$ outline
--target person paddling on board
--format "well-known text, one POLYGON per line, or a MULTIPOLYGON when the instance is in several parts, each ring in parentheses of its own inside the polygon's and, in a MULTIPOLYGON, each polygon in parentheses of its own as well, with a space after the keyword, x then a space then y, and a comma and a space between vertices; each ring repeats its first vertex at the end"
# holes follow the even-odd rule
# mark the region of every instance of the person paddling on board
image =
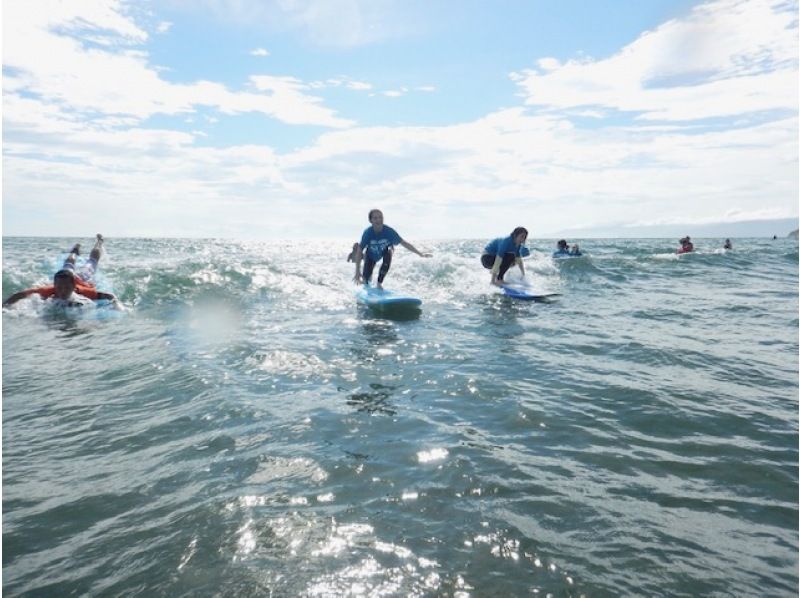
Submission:
POLYGON ((89 259, 76 271, 75 264, 77 256, 80 255, 80 244, 74 245, 59 271, 54 274, 53 285, 41 287, 32 288, 13 294, 3 302, 3 306, 9 306, 24 298, 36 293, 44 299, 52 298, 56 305, 68 307, 78 307, 84 305, 87 300, 98 300, 103 299, 111 301, 117 309, 121 309, 121 305, 113 294, 97 291, 95 287, 94 277, 102 251, 104 239, 101 234, 97 234, 95 244, 90 253, 89 259))
POLYGON ((677 251, 678 254, 693 252, 694 248, 693 244, 689 236, 687 236, 679 240, 681 247, 677 251))
POLYGON ((348 261, 353 261, 355 265, 355 271, 354 282, 370 284, 374 268, 377 262, 381 261, 377 282, 377 288, 382 289, 382 285, 386 275, 390 268, 394 247, 400 245, 423 258, 430 258, 433 254, 420 252, 411 244, 403 240, 397 232, 392 228, 383 224, 383 214, 377 208, 369 211, 368 218, 371 226, 366 229, 359 244, 354 244, 352 253, 348 256, 348 261), (364 260, 363 274, 360 268, 362 259, 364 260))
POLYGON ((518 265, 524 278, 525 273, 522 258, 531 254, 524 245, 529 232, 523 227, 516 227, 508 237, 497 238, 487 244, 481 257, 481 262, 484 268, 491 270, 491 284, 502 287, 504 283, 503 277, 510 267, 514 264, 518 265))
POLYGON ((727 250, 731 250, 732 248, 732 244, 729 238, 726 238, 725 242, 724 243, 723 248, 727 250))
POLYGON ((571 255, 567 241, 564 239, 560 239, 557 244, 557 250, 553 253, 553 257, 558 257, 569 256, 571 255))

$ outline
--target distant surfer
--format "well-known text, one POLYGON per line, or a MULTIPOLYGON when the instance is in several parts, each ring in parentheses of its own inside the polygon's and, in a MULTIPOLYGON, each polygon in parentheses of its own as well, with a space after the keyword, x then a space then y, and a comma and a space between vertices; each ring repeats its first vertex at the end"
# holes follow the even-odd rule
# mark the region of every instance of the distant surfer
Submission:
POLYGON ((560 239, 557 244, 557 248, 555 252, 553 252, 553 257, 566 257, 571 255, 568 242, 564 239, 560 239))
POLYGON ((3 306, 12 305, 18 301, 33 294, 37 294, 44 299, 52 298, 56 305, 68 307, 78 307, 83 305, 89 300, 98 300, 103 299, 111 301, 116 307, 121 307, 114 294, 97 291, 95 287, 94 277, 102 252, 104 240, 101 234, 97 234, 95 244, 88 259, 77 271, 75 266, 77 257, 80 253, 80 244, 75 244, 63 264, 61 269, 54 274, 53 285, 28 289, 14 294, 4 301, 3 306))
POLYGON ((678 255, 679 254, 689 253, 694 251, 694 247, 689 236, 680 239, 679 242, 681 246, 677 251, 678 255))
POLYGON ((579 246, 576 242, 575 244, 573 244, 570 250, 570 256, 574 257, 578 257, 582 256, 579 246))
POLYGON ((732 244, 729 238, 726 238, 725 242, 724 243, 723 248, 727 250, 732 250, 732 244))
POLYGON ((524 278, 525 273, 522 258, 530 254, 529 250, 524 246, 529 232, 523 227, 516 227, 508 237, 497 238, 487 244, 481 257, 481 262, 485 269, 491 269, 491 284, 503 287, 505 274, 512 265, 517 264, 524 278))
POLYGON ((355 263, 354 282, 370 284, 374 268, 377 262, 381 262, 377 280, 377 287, 382 289, 383 281, 391 266, 391 261, 395 245, 400 245, 421 257, 428 258, 433 256, 429 253, 422 253, 409 243, 403 240, 397 232, 392 228, 383 224, 383 213, 377 209, 372 209, 368 214, 368 218, 371 225, 364 232, 360 243, 354 245, 348 260, 355 263), (361 270, 361 262, 363 258, 364 262, 363 274, 361 270))

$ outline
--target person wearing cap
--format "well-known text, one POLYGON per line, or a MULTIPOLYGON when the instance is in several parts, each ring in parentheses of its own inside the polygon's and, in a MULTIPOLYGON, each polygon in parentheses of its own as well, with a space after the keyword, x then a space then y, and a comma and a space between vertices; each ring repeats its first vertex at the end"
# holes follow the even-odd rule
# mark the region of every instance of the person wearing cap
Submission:
POLYGON ((491 284, 498 286, 504 286, 503 278, 510 267, 515 264, 519 267, 523 278, 525 274, 522 258, 530 254, 529 250, 524 246, 528 235, 527 229, 523 227, 516 227, 508 237, 497 238, 487 244, 481 257, 481 262, 485 269, 491 269, 491 284))
POLYGON ((391 265, 391 261, 395 245, 400 245, 421 257, 430 258, 432 254, 419 252, 414 246, 402 239, 398 233, 392 228, 383 224, 383 213, 377 209, 371 209, 368 214, 368 219, 371 224, 364 232, 360 243, 355 244, 347 260, 355 263, 355 269, 354 282, 370 284, 375 264, 381 261, 377 282, 377 288, 382 289, 382 283, 391 265), (364 266, 362 273, 360 267, 363 258, 364 266))
POLYGON ((101 255, 104 239, 99 233, 89 258, 77 272, 75 268, 76 257, 80 254, 80 244, 75 244, 63 264, 61 269, 55 273, 52 285, 27 289, 13 294, 3 302, 3 306, 9 306, 24 298, 37 293, 43 299, 53 298, 60 306, 80 306, 87 300, 96 300, 103 299, 112 301, 116 307, 120 305, 113 294, 99 291, 95 288, 94 275, 101 255))

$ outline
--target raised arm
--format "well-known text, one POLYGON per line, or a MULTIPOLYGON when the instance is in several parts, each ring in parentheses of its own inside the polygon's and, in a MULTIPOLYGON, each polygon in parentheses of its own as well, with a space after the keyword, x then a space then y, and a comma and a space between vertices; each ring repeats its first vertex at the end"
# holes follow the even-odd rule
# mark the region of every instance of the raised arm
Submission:
POLYGON ((407 242, 401 239, 400 243, 403 247, 412 252, 424 258, 428 258, 432 257, 432 253, 423 253, 417 250, 414 246, 407 242))

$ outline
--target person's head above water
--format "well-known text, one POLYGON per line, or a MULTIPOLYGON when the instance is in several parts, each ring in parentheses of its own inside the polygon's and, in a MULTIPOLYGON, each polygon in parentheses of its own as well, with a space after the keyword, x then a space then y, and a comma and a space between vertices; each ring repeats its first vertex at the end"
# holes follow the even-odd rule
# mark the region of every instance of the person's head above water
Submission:
POLYGON ((560 249, 567 249, 568 245, 566 240, 562 239, 558 241, 557 246, 560 249))
POLYGON ((55 289, 54 295, 57 299, 61 299, 65 300, 71 297, 75 289, 75 280, 73 270, 63 269, 55 273, 53 281, 55 289))
POLYGON ((517 227, 512 231, 511 236, 515 244, 519 246, 525 242, 527 238, 528 234, 528 230, 523 227, 517 227))

